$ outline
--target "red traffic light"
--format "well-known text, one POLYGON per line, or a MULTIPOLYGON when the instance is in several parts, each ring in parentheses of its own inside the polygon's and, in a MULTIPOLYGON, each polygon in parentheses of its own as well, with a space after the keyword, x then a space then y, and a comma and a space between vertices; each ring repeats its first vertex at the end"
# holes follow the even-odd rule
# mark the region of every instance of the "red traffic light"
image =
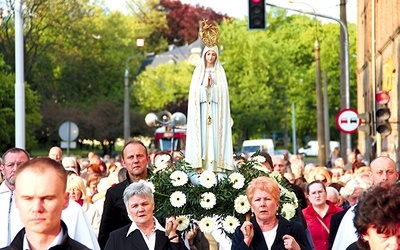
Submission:
POLYGON ((390 99, 389 93, 386 91, 379 91, 376 95, 376 100, 379 104, 384 105, 388 103, 390 99))
POLYGON ((249 14, 248 18, 249 24, 249 28, 250 30, 255 29, 265 29, 266 27, 266 21, 265 0, 249 0, 248 2, 249 10, 249 14))

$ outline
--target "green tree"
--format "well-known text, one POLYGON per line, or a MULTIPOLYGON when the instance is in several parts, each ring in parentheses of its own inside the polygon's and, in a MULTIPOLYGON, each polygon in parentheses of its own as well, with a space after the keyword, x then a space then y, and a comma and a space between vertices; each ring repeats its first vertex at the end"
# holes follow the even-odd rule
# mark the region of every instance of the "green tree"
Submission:
MULTIPOLYGON (((0 153, 12 147, 15 146, 15 78, 14 74, 9 73, 1 55, 0 56, 0 83, 2 87, 0 89, 0 117, 3 119, 0 119, 0 153)), ((26 128, 26 148, 30 149, 35 146, 35 140, 33 131, 29 128, 34 128, 41 124, 41 116, 39 112, 39 101, 34 91, 31 90, 29 85, 25 82, 25 108, 26 112, 25 116, 26 128)))

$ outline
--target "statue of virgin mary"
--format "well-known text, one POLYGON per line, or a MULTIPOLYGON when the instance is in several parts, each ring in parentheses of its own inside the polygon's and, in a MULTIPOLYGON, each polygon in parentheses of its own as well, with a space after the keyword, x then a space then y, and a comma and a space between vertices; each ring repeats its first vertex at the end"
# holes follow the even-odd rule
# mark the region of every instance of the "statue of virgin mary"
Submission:
POLYGON ((220 62, 218 47, 217 46, 219 34, 217 27, 206 23, 202 28, 200 32, 200 37, 205 45, 203 50, 201 59, 196 67, 192 76, 190 87, 188 103, 187 135, 186 142, 185 161, 191 164, 192 168, 222 172, 224 169, 233 170, 233 151, 231 125, 230 106, 228 86, 224 69, 220 62))

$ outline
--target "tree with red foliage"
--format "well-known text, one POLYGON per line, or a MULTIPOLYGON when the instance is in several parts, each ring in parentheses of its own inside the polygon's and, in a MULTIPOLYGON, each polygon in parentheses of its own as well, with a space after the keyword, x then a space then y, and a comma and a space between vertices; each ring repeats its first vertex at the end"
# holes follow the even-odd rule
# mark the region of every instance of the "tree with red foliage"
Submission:
POLYGON ((224 19, 230 19, 229 15, 217 13, 210 8, 205 8, 199 5, 194 6, 187 4, 183 4, 178 0, 161 0, 160 3, 167 15, 168 27, 170 28, 164 32, 169 44, 182 45, 187 43, 189 44, 193 42, 198 38, 199 22, 204 19, 215 22, 219 25, 224 19))

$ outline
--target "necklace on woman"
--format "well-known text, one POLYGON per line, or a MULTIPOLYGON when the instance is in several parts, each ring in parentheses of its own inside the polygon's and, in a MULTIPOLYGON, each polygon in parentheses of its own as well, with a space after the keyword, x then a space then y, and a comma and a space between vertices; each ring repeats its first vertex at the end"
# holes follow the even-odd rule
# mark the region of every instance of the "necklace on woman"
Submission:
POLYGON ((148 239, 149 238, 151 234, 155 231, 156 227, 156 224, 154 218, 153 220, 153 227, 149 233, 145 233, 145 235, 148 239))

